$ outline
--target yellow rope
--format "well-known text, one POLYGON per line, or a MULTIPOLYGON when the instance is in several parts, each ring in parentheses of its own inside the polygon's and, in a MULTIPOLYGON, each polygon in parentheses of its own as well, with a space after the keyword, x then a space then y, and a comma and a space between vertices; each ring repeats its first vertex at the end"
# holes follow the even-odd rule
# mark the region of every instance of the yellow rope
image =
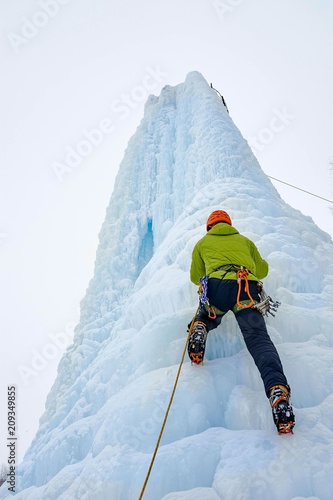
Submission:
POLYGON ((189 329, 188 334, 184 348, 176 377, 171 395, 167 409, 164 418, 158 438, 152 458, 150 464, 143 486, 138 500, 142 500, 149 478, 155 459, 164 430, 168 416, 173 400, 176 389, 178 382, 182 366, 184 360, 189 339, 194 322, 197 314, 199 310, 199 306, 193 318, 189 329))

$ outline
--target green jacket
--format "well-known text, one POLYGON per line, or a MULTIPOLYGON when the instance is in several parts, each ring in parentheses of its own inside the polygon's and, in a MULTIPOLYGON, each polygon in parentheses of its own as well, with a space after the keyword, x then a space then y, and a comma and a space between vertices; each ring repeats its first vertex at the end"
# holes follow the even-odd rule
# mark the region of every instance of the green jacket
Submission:
POLYGON ((232 226, 226 223, 218 223, 211 228, 203 238, 198 241, 193 250, 190 274, 190 279, 194 284, 198 284, 201 277, 207 275, 211 278, 228 279, 237 279, 237 275, 236 271, 227 272, 223 270, 216 271, 220 267, 232 264, 245 267, 250 273, 247 279, 260 280, 267 276, 268 272, 268 263, 263 259, 254 243, 246 237, 242 235, 232 226))

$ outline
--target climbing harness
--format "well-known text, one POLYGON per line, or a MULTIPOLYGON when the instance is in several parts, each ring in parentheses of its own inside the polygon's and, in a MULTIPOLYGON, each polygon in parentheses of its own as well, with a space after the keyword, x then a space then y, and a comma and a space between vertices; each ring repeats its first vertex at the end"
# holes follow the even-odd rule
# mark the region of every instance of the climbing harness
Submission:
MULTIPOLYGON (((220 267, 214 271, 214 273, 218 271, 225 271, 224 272, 220 279, 224 279, 229 272, 235 272, 237 275, 238 290, 237 297, 237 302, 233 310, 236 312, 246 308, 252 308, 258 310, 262 315, 267 317, 269 313, 273 317, 281 304, 279 301, 275 301, 264 291, 263 284, 260 280, 257 284, 260 303, 254 300, 250 293, 248 275, 250 274, 254 274, 243 266, 232 264, 228 264, 220 267), (241 286, 242 279, 245 281, 245 291, 248 295, 249 299, 245 300, 240 300, 241 286)), ((198 292, 200 303, 204 306, 208 313, 208 317, 211 319, 215 319, 217 314, 223 314, 217 308, 210 305, 209 300, 207 296, 209 275, 208 275, 201 278, 198 292)))
POLYGON ((200 306, 199 305, 191 322, 182 355, 175 380, 171 395, 160 431, 156 444, 149 467, 147 473, 140 495, 138 500, 142 500, 151 472, 157 453, 163 433, 169 413, 173 400, 177 386, 180 375, 181 370, 184 360, 187 348, 188 343, 191 333, 195 319, 199 311, 200 306))

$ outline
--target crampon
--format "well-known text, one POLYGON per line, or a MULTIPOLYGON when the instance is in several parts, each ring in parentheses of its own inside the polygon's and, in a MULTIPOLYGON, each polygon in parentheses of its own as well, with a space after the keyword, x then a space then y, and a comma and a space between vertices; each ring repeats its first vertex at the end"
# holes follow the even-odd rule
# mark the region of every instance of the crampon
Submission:
POLYGON ((191 362, 198 365, 203 363, 207 334, 206 327, 204 323, 198 321, 194 323, 194 324, 191 330, 191 334, 189 338, 188 345, 188 354, 191 360, 191 362))
POLYGON ((278 429, 278 433, 281 434, 285 434, 289 433, 293 434, 293 432, 294 422, 288 422, 286 423, 279 423, 277 427, 278 429))
POLYGON ((293 409, 290 403, 290 395, 288 390, 283 386, 279 385, 271 388, 270 397, 269 397, 272 409, 273 419, 276 426, 279 434, 284 434, 293 433, 293 428, 295 424, 295 419, 293 409))

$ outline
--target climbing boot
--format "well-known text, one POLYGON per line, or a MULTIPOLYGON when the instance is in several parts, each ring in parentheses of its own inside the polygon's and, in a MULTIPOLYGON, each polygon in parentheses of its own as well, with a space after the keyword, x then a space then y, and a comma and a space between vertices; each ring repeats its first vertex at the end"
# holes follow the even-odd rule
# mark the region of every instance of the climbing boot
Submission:
POLYGON ((199 364, 203 363, 207 334, 206 326, 203 322, 195 321, 192 327, 191 332, 188 343, 188 354, 190 358, 192 363, 199 364))
POLYGON ((295 424, 295 419, 293 409, 290 402, 290 392, 285 386, 281 385, 276 385, 271 388, 269 394, 269 398, 272 409, 273 419, 276 426, 279 434, 293 433, 293 428, 295 424))

